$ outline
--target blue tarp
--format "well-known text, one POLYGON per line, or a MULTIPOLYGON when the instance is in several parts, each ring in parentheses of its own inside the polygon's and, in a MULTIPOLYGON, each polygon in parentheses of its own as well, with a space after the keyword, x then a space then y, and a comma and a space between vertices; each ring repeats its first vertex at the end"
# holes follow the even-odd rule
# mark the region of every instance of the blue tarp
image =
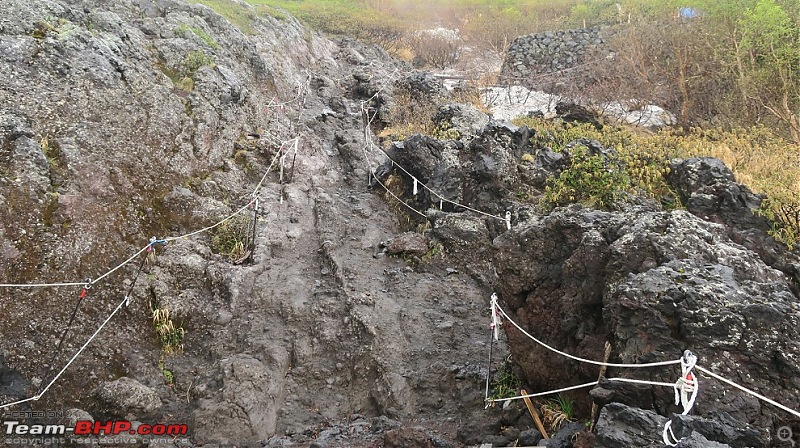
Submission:
POLYGON ((692 19, 697 17, 700 15, 699 11, 693 8, 689 7, 683 7, 679 9, 680 15, 680 17, 684 19, 692 19))

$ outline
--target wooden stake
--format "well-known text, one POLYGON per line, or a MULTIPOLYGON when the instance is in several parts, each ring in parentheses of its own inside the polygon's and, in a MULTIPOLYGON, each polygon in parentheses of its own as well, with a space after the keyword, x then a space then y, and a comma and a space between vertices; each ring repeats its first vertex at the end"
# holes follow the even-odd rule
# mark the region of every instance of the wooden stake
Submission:
MULTIPOLYGON (((545 429, 543 424, 540 419, 537 412, 534 407, 529 397, 523 397, 525 403, 537 427, 541 434, 545 439, 550 439, 545 429)), ((528 394, 525 389, 522 389, 520 394, 524 396, 528 394)))
MULTIPOLYGON (((596 403, 593 403, 591 413, 591 426, 590 431, 593 431, 598 416, 597 416, 599 409, 596 403)), ((607 340, 605 343, 605 349, 603 362, 608 363, 611 354, 612 348, 610 343, 607 340)), ((605 366, 601 366, 598 379, 598 382, 606 375, 607 366, 603 365, 605 366)))

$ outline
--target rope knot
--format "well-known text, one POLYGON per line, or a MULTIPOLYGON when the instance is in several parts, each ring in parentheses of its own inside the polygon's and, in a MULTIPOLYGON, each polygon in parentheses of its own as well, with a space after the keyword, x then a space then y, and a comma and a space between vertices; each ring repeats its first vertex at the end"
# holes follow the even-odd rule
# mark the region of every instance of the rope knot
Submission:
POLYGON ((494 292, 491 297, 490 305, 492 317, 492 322, 489 327, 494 330, 494 340, 499 340, 499 328, 502 324, 500 319, 500 315, 497 302, 499 297, 494 292))
MULTIPOLYGON (((697 378, 692 372, 697 362, 697 356, 693 354, 690 350, 685 350, 680 360, 681 368, 681 375, 673 386, 675 394, 675 404, 683 407, 682 415, 687 415, 691 410, 695 402, 699 388, 699 384, 697 378)), ((671 425, 671 420, 666 423, 662 434, 664 443, 669 446, 677 446, 680 440, 676 438, 672 430, 671 425)))

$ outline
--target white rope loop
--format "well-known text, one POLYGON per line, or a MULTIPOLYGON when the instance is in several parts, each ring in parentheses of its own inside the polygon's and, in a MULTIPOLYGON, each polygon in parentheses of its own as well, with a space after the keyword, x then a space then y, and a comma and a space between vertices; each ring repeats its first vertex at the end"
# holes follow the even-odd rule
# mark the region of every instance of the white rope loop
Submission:
POLYGON ((691 370, 696 366, 697 358, 690 350, 685 350, 681 361, 681 376, 677 381, 674 386, 676 405, 680 404, 683 408, 683 415, 686 415, 692 408, 696 399, 699 387, 698 380, 691 370))
POLYGON ((497 341, 499 340, 499 328, 502 324, 498 310, 498 306, 497 302, 498 298, 495 292, 491 297, 490 305, 492 321, 490 327, 494 333, 494 340, 497 341))
MULTIPOLYGON (((696 365, 697 361, 697 357, 690 350, 685 350, 681 360, 681 375, 673 386, 675 397, 675 405, 682 405, 683 411, 680 415, 688 415, 695 403, 699 388, 699 383, 697 377, 692 372, 696 365)), ((676 438, 671 427, 672 420, 668 420, 665 424, 662 434, 662 439, 665 444, 669 446, 677 446, 681 439, 676 438)))
POLYGON ((543 347, 555 353, 573 360, 589 364, 600 366, 623 368, 646 368, 672 365, 681 363, 680 359, 676 360, 637 364, 615 363, 610 363, 597 361, 579 357, 559 350, 545 343, 532 335, 525 330, 518 324, 496 303, 496 308, 505 319, 527 337, 543 347))

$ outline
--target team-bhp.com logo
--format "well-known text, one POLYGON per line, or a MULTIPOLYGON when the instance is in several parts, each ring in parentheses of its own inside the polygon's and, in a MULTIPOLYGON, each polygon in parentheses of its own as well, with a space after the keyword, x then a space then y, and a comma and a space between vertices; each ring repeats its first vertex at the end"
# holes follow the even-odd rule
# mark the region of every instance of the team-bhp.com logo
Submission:
POLYGON ((77 421, 74 427, 63 425, 22 424, 18 421, 8 421, 2 422, 7 436, 54 436, 65 435, 88 436, 124 435, 157 436, 186 436, 189 428, 184 424, 156 424, 152 425, 140 424, 135 428, 131 422, 127 420, 96 422, 88 421, 77 421))

